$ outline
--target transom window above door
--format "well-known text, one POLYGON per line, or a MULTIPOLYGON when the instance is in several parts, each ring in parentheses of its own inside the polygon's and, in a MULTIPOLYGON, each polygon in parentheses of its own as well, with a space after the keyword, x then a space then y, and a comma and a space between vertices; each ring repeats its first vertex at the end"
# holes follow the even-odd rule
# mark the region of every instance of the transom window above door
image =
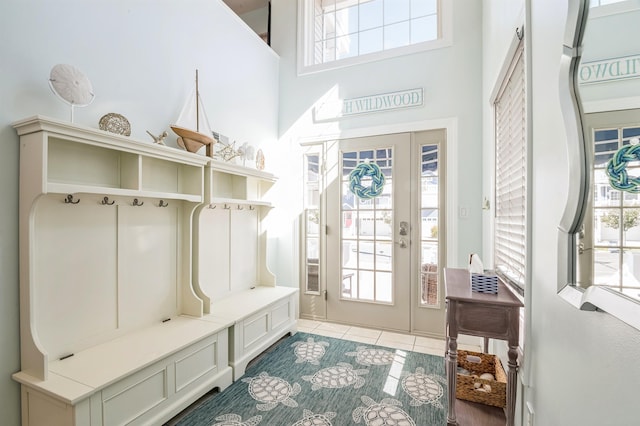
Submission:
POLYGON ((298 68, 299 74, 329 69, 432 49, 450 45, 450 0, 299 0, 298 68))

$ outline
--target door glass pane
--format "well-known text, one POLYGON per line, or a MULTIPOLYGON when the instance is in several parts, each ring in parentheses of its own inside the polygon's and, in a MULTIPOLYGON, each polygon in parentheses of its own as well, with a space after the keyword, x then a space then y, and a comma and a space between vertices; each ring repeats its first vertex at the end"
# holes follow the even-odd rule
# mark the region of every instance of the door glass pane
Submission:
POLYGON ((376 269, 380 271, 391 271, 392 269, 391 261, 392 255, 392 242, 376 242, 376 260, 375 258, 376 265, 376 269))
MULTIPOLYGON (((341 212, 342 224, 341 228, 342 252, 342 298, 347 299, 389 304, 393 303, 392 256, 393 197, 392 190, 392 160, 393 152, 391 148, 341 152, 341 212), (352 181, 351 174, 361 163, 376 163, 385 177, 385 182, 381 193, 372 198, 356 190, 362 197, 355 194, 351 189, 352 181)), ((364 175, 355 177, 362 188, 371 188, 372 176, 364 175)))
POLYGON ((421 210, 420 215, 421 259, 420 281, 421 285, 420 292, 421 306, 437 306, 439 302, 439 278, 440 274, 439 263, 439 252, 438 248, 439 240, 439 194, 438 161, 439 147, 435 144, 421 145, 421 185, 420 202, 421 210))
POLYGON ((391 303, 393 299, 392 296, 392 276, 391 272, 376 272, 376 300, 383 302, 391 303))
POLYGON ((358 274, 357 295, 358 300, 375 301, 374 293, 375 285, 375 277, 373 271, 360 270, 358 274))
POLYGON ((354 281, 354 277, 357 271, 352 269, 343 269, 342 282, 342 292, 341 296, 344 298, 350 299, 354 297, 355 293, 354 281))

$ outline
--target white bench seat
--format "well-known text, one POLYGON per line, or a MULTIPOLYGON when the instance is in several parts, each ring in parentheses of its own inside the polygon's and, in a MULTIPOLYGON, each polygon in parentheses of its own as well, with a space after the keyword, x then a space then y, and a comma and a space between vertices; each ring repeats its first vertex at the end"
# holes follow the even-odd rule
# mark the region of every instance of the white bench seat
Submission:
POLYGON ((280 338, 288 333, 295 334, 297 330, 297 308, 298 288, 278 286, 257 286, 252 289, 240 291, 211 303, 210 313, 201 318, 206 321, 231 321, 234 325, 230 329, 229 342, 229 361, 233 369, 234 381, 244 374, 248 363, 280 338))
POLYGON ((221 319, 204 321, 200 318, 177 316, 168 321, 128 333, 120 337, 78 352, 67 358, 50 362, 46 380, 38 380, 24 372, 17 373, 12 377, 23 385, 23 397, 27 400, 30 414, 46 412, 48 417, 46 424, 108 425, 113 424, 146 424, 168 420, 207 391, 217 386, 221 391, 232 383, 232 370, 228 362, 228 331, 233 322, 221 319), (47 406, 42 410, 38 410, 38 406, 47 406))

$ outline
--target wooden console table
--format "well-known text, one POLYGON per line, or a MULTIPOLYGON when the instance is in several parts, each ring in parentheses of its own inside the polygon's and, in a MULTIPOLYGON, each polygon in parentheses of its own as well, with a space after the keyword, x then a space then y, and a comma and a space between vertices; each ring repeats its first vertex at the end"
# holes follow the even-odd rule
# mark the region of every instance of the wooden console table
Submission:
POLYGON ((447 328, 447 350, 446 359, 449 403, 447 421, 447 425, 458 425, 455 409, 456 395, 457 349, 457 337, 459 333, 469 335, 484 337, 486 350, 486 339, 491 338, 504 340, 508 342, 507 408, 506 417, 508 426, 512 426, 514 422, 517 382, 519 331, 519 309, 524 306, 520 301, 503 283, 499 281, 497 295, 471 292, 470 275, 466 269, 445 268, 445 295, 447 306, 446 318, 447 328))

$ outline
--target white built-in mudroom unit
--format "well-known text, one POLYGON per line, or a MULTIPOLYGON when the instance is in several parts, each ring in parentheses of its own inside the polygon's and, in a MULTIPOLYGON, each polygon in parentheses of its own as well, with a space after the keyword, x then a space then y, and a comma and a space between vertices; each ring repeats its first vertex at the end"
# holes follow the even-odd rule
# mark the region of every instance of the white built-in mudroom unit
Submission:
POLYGON ((24 425, 77 425, 162 424, 212 388, 224 389, 243 374, 249 361, 285 334, 296 332, 298 289, 279 286, 266 265, 266 237, 262 222, 271 206, 261 198, 277 178, 264 171, 212 160, 208 157, 65 122, 37 116, 13 123, 20 138, 20 255, 21 371, 13 375, 22 387, 22 420, 24 425))

